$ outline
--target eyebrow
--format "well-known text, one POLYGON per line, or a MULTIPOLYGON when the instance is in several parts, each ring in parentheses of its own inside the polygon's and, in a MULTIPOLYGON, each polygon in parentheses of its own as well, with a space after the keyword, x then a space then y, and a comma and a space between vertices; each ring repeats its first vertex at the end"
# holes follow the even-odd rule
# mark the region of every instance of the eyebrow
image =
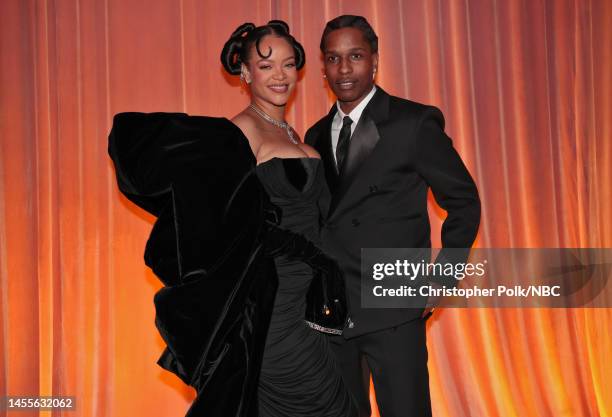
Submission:
MULTIPOLYGON (((255 62, 258 64, 267 61, 273 61, 269 58, 262 58, 255 62)), ((295 56, 291 56, 286 58, 285 58, 280 61, 283 62, 284 62, 288 60, 295 59, 296 59, 295 56)))
MULTIPOLYGON (((349 50, 348 53, 352 53, 362 51, 366 51, 366 49, 362 47, 357 47, 349 50)), ((338 54, 338 52, 334 50, 327 50, 326 49, 325 54, 338 54)))

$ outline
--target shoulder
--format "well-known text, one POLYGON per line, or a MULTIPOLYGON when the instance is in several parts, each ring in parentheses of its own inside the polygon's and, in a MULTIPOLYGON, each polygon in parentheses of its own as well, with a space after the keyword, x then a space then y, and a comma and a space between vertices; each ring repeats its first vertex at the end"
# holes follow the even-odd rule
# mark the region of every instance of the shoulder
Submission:
POLYGON ((401 115, 411 115, 418 119, 429 118, 439 118, 443 120, 443 114, 437 107, 430 105, 394 96, 389 96, 391 113, 396 116, 401 115))
POLYGON ((246 110, 239 113, 230 120, 236 125, 241 128, 252 128, 256 126, 256 122, 252 116, 251 116, 246 110))
POLYGON ((247 138, 251 138, 255 136, 255 132, 256 132, 258 128, 258 124, 256 120, 249 114, 245 110, 232 118, 231 122, 240 129, 247 138))
POLYGON ((330 118, 329 114, 320 119, 312 126, 308 129, 306 133, 304 138, 304 142, 310 145, 315 145, 317 137, 321 134, 328 125, 330 118))
POLYGON ((393 120, 398 120, 411 123, 417 128, 425 123, 436 125, 443 130, 445 125, 445 120, 442 112, 437 107, 398 97, 389 95, 389 118, 393 120))
POLYGON ((257 155, 265 141, 263 139, 261 133, 262 127, 261 120, 255 118, 245 109, 230 120, 242 133, 247 140, 251 149, 252 155, 257 155))

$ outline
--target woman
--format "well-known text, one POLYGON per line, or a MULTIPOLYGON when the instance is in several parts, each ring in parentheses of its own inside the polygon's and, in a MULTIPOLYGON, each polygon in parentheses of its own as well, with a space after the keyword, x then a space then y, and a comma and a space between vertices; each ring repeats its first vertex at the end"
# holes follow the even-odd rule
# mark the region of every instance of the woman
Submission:
POLYGON ((354 415, 353 401, 342 381, 322 331, 339 333, 346 319, 344 287, 334 263, 317 249, 320 210, 325 208, 327 193, 320 160, 315 150, 301 143, 295 131, 284 121, 285 106, 297 82, 297 71, 304 66, 304 53, 284 22, 272 21, 260 28, 248 23, 238 27, 222 50, 222 64, 229 73, 241 76, 251 92, 251 104, 231 121, 224 119, 160 113, 152 114, 126 113, 115 116, 108 149, 115 164, 120 190, 131 200, 158 217, 148 242, 144 260, 166 285, 155 295, 156 325, 168 346, 158 363, 195 388, 198 394, 187 416, 318 416, 341 417, 354 415))

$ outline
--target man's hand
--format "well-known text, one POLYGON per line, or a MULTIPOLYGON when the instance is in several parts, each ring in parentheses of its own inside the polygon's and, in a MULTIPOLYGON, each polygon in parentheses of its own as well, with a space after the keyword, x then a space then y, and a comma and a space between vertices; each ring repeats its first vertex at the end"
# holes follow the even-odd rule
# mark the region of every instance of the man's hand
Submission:
POLYGON ((423 319, 427 318, 432 315, 435 309, 435 307, 431 307, 433 308, 425 308, 421 316, 422 320, 423 319))
MULTIPOLYGON (((429 317, 434 311, 436 307, 440 304, 441 298, 440 296, 429 296, 425 307, 423 312, 421 316, 422 319, 429 317)), ((429 286, 436 290, 442 288, 441 285, 434 282, 430 282, 429 286)))

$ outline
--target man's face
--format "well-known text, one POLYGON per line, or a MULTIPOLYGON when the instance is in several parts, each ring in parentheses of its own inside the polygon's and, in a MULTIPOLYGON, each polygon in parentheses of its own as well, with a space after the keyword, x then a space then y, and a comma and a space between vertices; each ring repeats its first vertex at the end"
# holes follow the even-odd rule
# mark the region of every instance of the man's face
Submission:
POLYGON ((357 106, 361 101, 372 89, 374 82, 374 77, 378 61, 378 54, 372 52, 370 45, 360 30, 356 28, 342 28, 329 33, 325 39, 324 56, 324 69, 328 84, 339 100, 342 110, 347 113, 357 106))

